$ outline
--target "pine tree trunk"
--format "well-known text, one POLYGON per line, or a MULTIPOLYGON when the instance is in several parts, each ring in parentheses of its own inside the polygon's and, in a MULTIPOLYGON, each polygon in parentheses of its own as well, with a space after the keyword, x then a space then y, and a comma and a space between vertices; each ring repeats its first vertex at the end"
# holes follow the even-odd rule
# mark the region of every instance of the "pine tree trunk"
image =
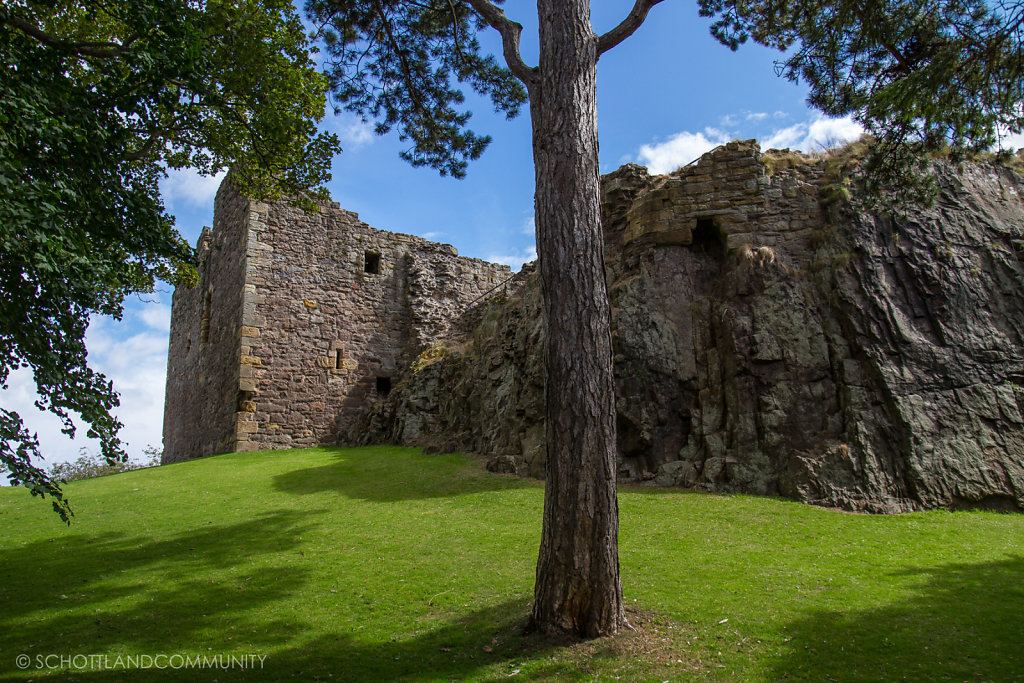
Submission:
POLYGON ((609 307, 605 277, 600 205, 596 94, 596 42, 590 25, 588 0, 539 0, 540 28, 540 81, 530 94, 536 176, 535 214, 541 279, 547 330, 547 390, 546 481, 543 528, 536 578, 533 626, 546 634, 592 637, 614 633, 625 624, 617 552, 618 518, 615 478, 616 443, 614 390, 609 307))

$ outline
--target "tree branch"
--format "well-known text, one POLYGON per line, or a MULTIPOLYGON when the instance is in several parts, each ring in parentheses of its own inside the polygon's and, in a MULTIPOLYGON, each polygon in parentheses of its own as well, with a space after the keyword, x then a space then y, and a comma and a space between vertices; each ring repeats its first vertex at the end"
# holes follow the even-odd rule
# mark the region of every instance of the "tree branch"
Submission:
POLYGON ((384 11, 379 0, 375 0, 375 5, 391 50, 396 55, 406 88, 417 112, 426 120, 430 118, 429 114, 424 110, 419 92, 415 85, 415 81, 405 52, 399 44, 394 35, 391 23, 384 11))
POLYGON ((457 57, 460 63, 464 62, 463 54, 459 38, 459 20, 455 6, 452 0, 448 0, 448 4, 452 15, 453 27, 453 38, 457 57))
MULTIPOLYGON (((906 74, 913 73, 913 66, 907 63, 905 58, 885 36, 884 32, 879 34, 878 42, 896 61, 906 74)), ((872 24, 865 15, 862 8, 856 2, 852 4, 854 14, 861 23, 862 29, 866 31, 872 24)))
POLYGON ((597 38, 597 57, 613 48, 630 36, 643 24, 650 9, 664 0, 636 0, 635 4, 630 13, 619 25, 597 38))
POLYGON ((150 133, 147 138, 145 143, 137 150, 126 154, 122 157, 124 161, 131 163, 144 159, 153 151, 159 142, 166 142, 165 135, 154 133, 150 133))
POLYGON ((42 30, 31 22, 17 16, 11 15, 4 22, 48 46, 67 50, 78 55, 101 58, 121 57, 136 38, 132 38, 121 45, 114 43, 74 43, 56 37, 42 30))
POLYGON ((532 88, 537 76, 537 68, 529 67, 521 58, 519 47, 522 25, 507 18, 502 10, 487 0, 467 0, 477 13, 493 28, 498 31, 502 38, 504 58, 509 69, 516 77, 526 85, 528 90, 532 88))

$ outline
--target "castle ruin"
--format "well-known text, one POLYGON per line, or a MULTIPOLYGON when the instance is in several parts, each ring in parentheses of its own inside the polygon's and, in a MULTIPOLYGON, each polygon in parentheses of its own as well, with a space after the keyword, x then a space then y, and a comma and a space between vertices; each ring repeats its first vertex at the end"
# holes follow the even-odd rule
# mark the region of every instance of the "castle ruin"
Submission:
POLYGON ((311 214, 285 202, 270 205, 245 199, 227 179, 217 193, 213 231, 205 228, 198 241, 199 283, 194 287, 177 287, 173 296, 165 404, 163 464, 234 451, 304 447, 336 443, 341 429, 372 401, 387 394, 401 369, 431 341, 445 334, 451 319, 510 276, 509 267, 458 256, 455 248, 413 236, 375 230, 335 204, 324 204, 311 214))
MULTIPOLYGON (((735 141, 712 151, 693 164, 662 177, 630 164, 602 178, 606 270, 612 311, 620 480, 713 491, 779 495, 817 504, 884 513, 935 507, 1024 510, 1024 184, 1017 173, 999 164, 934 165, 940 191, 935 205, 892 214, 858 210, 841 173, 853 157, 813 158, 783 151, 762 154, 755 141, 735 141)), ((287 205, 250 203, 225 184, 218 195, 214 229, 200 237, 200 284, 175 292, 168 368, 164 462, 238 450, 383 442, 486 454, 493 469, 540 477, 545 470, 543 328, 538 280, 528 267, 510 281, 508 268, 458 256, 451 247, 372 229, 334 206, 308 214, 287 205), (487 296, 497 284, 504 297, 487 296)))

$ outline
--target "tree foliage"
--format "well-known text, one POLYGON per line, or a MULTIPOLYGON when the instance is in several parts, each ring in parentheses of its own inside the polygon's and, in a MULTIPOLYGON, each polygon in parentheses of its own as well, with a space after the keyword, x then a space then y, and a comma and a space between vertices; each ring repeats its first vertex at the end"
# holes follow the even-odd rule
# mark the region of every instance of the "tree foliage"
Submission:
MULTIPOLYGON (((249 195, 270 199, 323 185, 338 141, 315 130, 324 108, 326 82, 310 59, 306 36, 291 4, 285 0, 17 0, 0 7, 0 385, 6 388, 12 370, 28 366, 35 377, 39 408, 57 415, 66 434, 74 436, 73 414, 88 424, 88 436, 99 440, 102 457, 111 464, 127 458, 117 436, 120 425, 110 412, 119 402, 110 382, 87 365, 84 337, 91 314, 121 317, 123 300, 131 293, 152 291, 157 280, 182 281, 194 278, 193 251, 177 232, 160 199, 157 184, 167 168, 192 167, 209 174, 231 165, 236 181, 249 195)), ((11 483, 51 497, 55 511, 67 522, 70 511, 57 483, 33 463, 40 458, 38 442, 15 412, 0 407, 0 457, 11 483)))
POLYGON ((329 59, 327 71, 334 101, 347 110, 376 122, 376 133, 383 134, 397 128, 400 139, 412 143, 400 156, 415 166, 429 165, 443 174, 464 177, 467 161, 478 158, 491 139, 477 134, 467 127, 470 112, 460 107, 466 98, 457 83, 464 83, 481 95, 489 96, 496 110, 514 118, 527 97, 524 88, 507 69, 500 67, 493 56, 482 53, 477 34, 487 24, 462 0, 425 0, 419 3, 402 0, 309 0, 305 11, 318 27, 329 59))
MULTIPOLYGON (((992 149, 1004 135, 1024 130, 1024 55, 1021 45, 1024 9, 1019 2, 992 2, 981 0, 700 0, 702 15, 716 18, 711 33, 734 50, 748 39, 788 53, 778 64, 779 74, 809 87, 809 103, 829 116, 853 115, 878 142, 868 159, 864 177, 894 186, 926 180, 918 172, 924 154, 945 148, 955 155, 992 149)), ((926 182, 917 194, 928 191, 926 182)))

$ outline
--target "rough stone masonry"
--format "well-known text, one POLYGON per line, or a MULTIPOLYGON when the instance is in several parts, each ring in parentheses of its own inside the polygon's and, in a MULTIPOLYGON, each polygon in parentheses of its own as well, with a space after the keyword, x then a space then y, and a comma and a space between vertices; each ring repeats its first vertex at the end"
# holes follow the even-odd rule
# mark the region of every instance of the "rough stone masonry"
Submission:
MULTIPOLYGON (((1024 205, 1020 176, 997 165, 936 166, 942 192, 936 206, 897 217, 856 212, 846 202, 829 202, 842 178, 831 175, 829 162, 789 153, 762 154, 754 141, 729 143, 673 174, 653 178, 641 167, 627 165, 603 179, 607 272, 614 317, 620 480, 771 495, 857 510, 891 512, 936 507, 1020 510, 1024 503, 1024 205)), ((499 267, 454 257, 452 248, 371 230, 337 208, 306 216, 293 209, 252 204, 222 188, 214 231, 201 237, 202 277, 199 288, 175 294, 165 424, 165 461, 227 451, 341 441, 347 443, 390 442, 485 453, 494 469, 541 477, 544 458, 543 326, 537 280, 530 267, 476 305, 465 305, 508 277, 499 267), (367 258, 377 252, 394 269, 394 281, 366 274, 367 258)))
POLYGON ((386 395, 413 358, 432 341, 444 335, 451 321, 474 301, 510 277, 509 267, 457 256, 455 248, 411 236, 373 229, 333 203, 309 214, 285 202, 269 205, 242 198, 228 179, 216 194, 214 230, 204 230, 198 242, 199 284, 194 288, 178 287, 173 296, 165 407, 163 463, 234 451, 302 447, 337 443, 339 434, 366 406, 386 395))

